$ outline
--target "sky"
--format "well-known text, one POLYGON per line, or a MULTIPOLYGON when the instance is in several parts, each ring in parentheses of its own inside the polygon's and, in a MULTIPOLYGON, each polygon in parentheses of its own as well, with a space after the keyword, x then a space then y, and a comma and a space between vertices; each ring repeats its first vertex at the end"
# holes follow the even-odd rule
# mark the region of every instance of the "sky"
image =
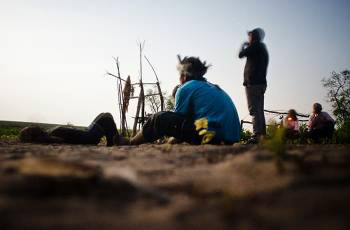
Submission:
MULTIPOLYGON (((331 107, 326 101, 326 91, 320 82, 332 72, 350 69, 350 0, 265 0, 229 0, 225 1, 187 0, 168 1, 164 0, 93 1, 49 0, 0 0, 0 120, 25 121, 62 124, 87 125, 101 112, 111 112, 118 122, 116 79, 105 75, 106 70, 116 74, 113 57, 119 57, 122 77, 131 76, 132 82, 137 82, 139 77, 139 59, 138 42, 145 41, 144 52, 153 64, 161 81, 162 89, 169 94, 178 82, 177 55, 197 56, 213 65, 205 76, 209 81, 220 85, 231 97, 235 104, 241 119, 250 120, 244 89, 242 85, 245 59, 238 59, 239 46, 247 39, 247 31, 257 27, 263 28, 266 33, 265 42, 270 54, 270 61, 267 78, 268 86, 265 96, 265 109, 278 110, 287 110, 293 108, 302 113, 309 113, 314 102, 321 102, 329 112, 331 107)), ((151 82, 155 80, 150 68, 144 60, 143 71, 144 81, 151 82)), ((135 112, 135 103, 131 103, 128 117, 129 122, 135 112)))

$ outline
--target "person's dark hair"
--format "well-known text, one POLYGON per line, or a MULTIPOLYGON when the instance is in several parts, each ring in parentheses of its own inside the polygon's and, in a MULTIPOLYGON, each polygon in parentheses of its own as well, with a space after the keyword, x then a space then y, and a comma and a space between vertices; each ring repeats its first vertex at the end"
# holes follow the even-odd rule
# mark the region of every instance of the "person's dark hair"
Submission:
POLYGON ((263 29, 261 28, 256 28, 253 30, 248 32, 248 35, 251 35, 254 41, 262 42, 265 36, 265 33, 263 29))
POLYGON ((318 114, 320 114, 322 110, 322 105, 319 103, 314 103, 313 106, 314 112, 318 114))
POLYGON ((206 73, 210 65, 207 65, 206 61, 202 62, 199 57, 187 57, 187 56, 182 59, 180 55, 178 55, 178 57, 179 63, 177 67, 179 72, 183 75, 186 75, 189 80, 200 80, 205 81, 207 80, 203 77, 206 73))
POLYGON ((41 127, 35 126, 28 126, 30 127, 23 128, 20 132, 19 138, 21 142, 28 143, 46 143, 48 139, 48 135, 41 127))
POLYGON ((291 108, 288 112, 288 118, 293 118, 291 119, 295 121, 299 119, 297 119, 297 114, 296 110, 292 109, 291 108))

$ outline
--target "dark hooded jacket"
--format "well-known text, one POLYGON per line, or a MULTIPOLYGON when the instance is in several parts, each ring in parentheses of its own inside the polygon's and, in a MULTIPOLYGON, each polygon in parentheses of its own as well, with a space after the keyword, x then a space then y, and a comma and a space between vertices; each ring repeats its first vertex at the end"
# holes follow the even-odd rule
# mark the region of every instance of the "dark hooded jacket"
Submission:
POLYGON ((266 79, 268 63, 269 63, 269 57, 267 49, 264 43, 262 43, 260 38, 258 34, 253 34, 253 38, 254 42, 250 45, 243 49, 239 53, 239 58, 247 57, 246 63, 244 71, 244 81, 243 86, 253 85, 266 85, 267 83, 266 79))

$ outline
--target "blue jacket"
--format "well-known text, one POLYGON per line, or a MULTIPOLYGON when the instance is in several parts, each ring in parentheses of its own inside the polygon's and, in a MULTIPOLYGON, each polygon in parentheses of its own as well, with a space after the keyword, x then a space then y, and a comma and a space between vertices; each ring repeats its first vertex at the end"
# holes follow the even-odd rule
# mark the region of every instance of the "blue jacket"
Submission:
POLYGON ((216 133, 216 138, 222 141, 231 142, 238 142, 240 139, 240 123, 236 108, 230 97, 221 89, 217 86, 205 81, 191 80, 182 85, 178 90, 176 94, 176 101, 175 112, 187 117, 187 118, 195 120, 202 118, 208 118, 208 130, 215 131, 216 133))

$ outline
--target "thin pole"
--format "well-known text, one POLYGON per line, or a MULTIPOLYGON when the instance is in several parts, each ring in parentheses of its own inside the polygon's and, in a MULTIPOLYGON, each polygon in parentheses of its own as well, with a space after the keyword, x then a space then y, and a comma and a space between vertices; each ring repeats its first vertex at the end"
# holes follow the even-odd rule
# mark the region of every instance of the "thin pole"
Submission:
POLYGON ((123 100, 122 85, 120 72, 119 63, 119 59, 118 56, 116 60, 114 57, 116 63, 118 75, 118 91, 119 109, 120 123, 120 127, 122 131, 123 136, 125 133, 124 119, 125 115, 123 111, 123 104, 124 98, 123 100))
MULTIPOLYGON (((288 113, 286 112, 280 112, 269 110, 264 110, 265 112, 270 113, 284 115, 288 115, 288 113)), ((303 117, 307 117, 306 118, 310 116, 308 115, 297 113, 297 116, 303 117)))
POLYGON ((150 65, 151 69, 152 69, 157 81, 156 83, 158 90, 160 98, 161 104, 161 111, 164 111, 164 100, 162 92, 160 85, 160 84, 157 73, 156 72, 153 66, 149 60, 146 56, 146 55, 144 56, 149 65, 150 65))
POLYGON ((144 56, 145 58, 148 63, 153 71, 154 74, 156 78, 157 82, 159 82, 158 76, 153 66, 145 54, 144 56))
POLYGON ((126 80, 121 78, 122 77, 119 77, 109 72, 106 72, 107 75, 114 77, 122 81, 126 82, 126 80))
POLYGON ((143 81, 143 77, 142 60, 142 51, 143 53, 144 43, 145 43, 144 41, 142 45, 140 42, 140 79, 141 95, 142 104, 141 111, 141 125, 145 124, 144 123, 145 109, 145 101, 144 92, 143 81))

